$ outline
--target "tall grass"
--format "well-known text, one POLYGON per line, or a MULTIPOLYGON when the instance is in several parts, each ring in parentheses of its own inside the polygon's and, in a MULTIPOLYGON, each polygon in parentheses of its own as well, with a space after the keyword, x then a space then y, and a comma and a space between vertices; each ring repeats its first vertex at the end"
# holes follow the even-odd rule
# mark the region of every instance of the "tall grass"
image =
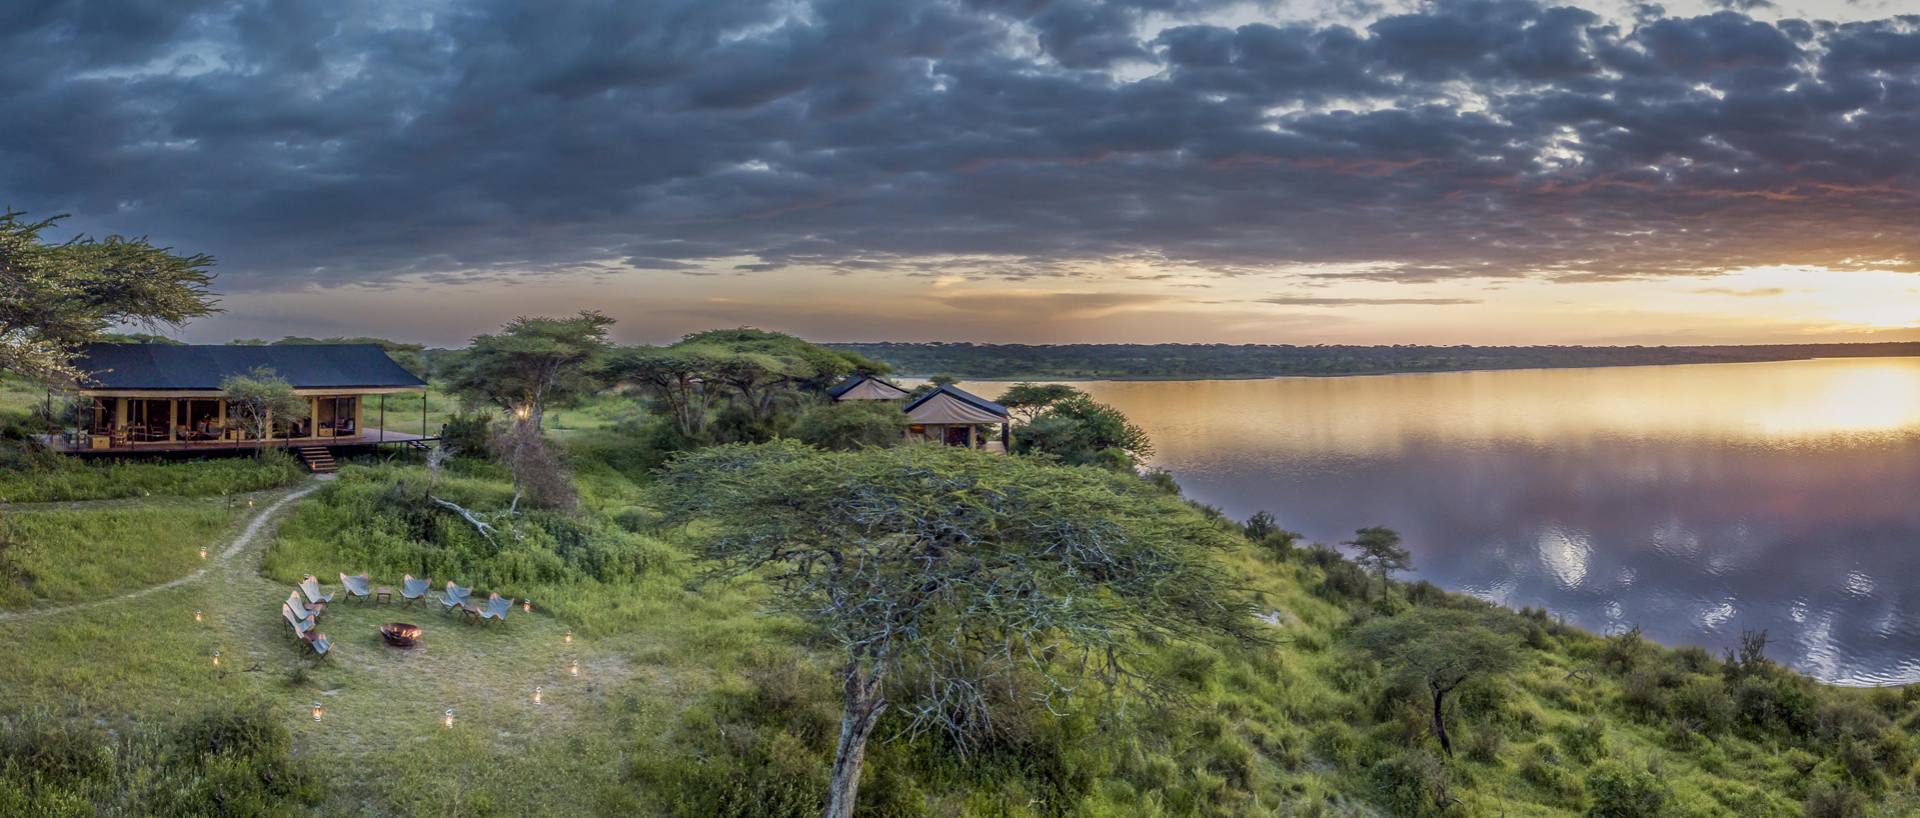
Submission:
POLYGON ((225 536, 245 507, 234 507, 219 499, 168 499, 124 507, 17 511, 0 515, 0 608, 20 608, 36 602, 78 601, 175 579, 203 564, 198 551, 204 546, 214 553, 225 546, 225 536))
POLYGON ((265 490, 289 485, 301 479, 305 473, 289 454, 270 450, 261 456, 227 457, 197 461, 114 460, 102 462, 84 461, 72 458, 55 458, 28 469, 0 471, 0 503, 19 503, 108 499, 154 496, 195 497, 218 496, 265 490))

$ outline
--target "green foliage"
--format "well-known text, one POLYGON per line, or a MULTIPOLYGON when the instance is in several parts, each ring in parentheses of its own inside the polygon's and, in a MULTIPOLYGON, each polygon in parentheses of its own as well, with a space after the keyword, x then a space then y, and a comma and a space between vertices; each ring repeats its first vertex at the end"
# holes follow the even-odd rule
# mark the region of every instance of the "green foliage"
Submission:
POLYGON ((450 388, 473 406, 489 405, 522 418, 538 429, 548 408, 570 406, 596 389, 595 366, 608 346, 608 330, 614 320, 596 311, 584 311, 571 318, 517 317, 498 333, 477 335, 463 353, 447 363, 446 377, 450 388))
MULTIPOLYGON (((262 367, 243 375, 230 375, 221 381, 220 390, 228 399, 228 422, 255 439, 265 439, 272 427, 296 420, 305 420, 311 412, 311 405, 307 399, 298 395, 290 384, 270 369, 262 367)), ((269 451, 263 447, 258 452, 269 451)))
POLYGON ((1024 454, 1043 454, 1069 465, 1095 465, 1129 471, 1152 456, 1153 448, 1147 434, 1118 410, 1082 394, 1057 401, 1035 416, 1032 421, 1017 428, 1014 434, 1017 450, 1024 454))
POLYGON ((685 441, 763 442, 783 433, 787 420, 781 416, 799 406, 808 394, 821 392, 849 372, 877 373, 885 368, 854 353, 833 351, 784 334, 747 328, 696 333, 668 347, 632 347, 615 350, 602 369, 604 378, 639 386, 685 441))
POLYGON ((1659 818, 1667 814, 1672 795, 1666 784, 1656 775, 1646 770, 1608 761, 1596 765, 1588 776, 1586 785, 1593 802, 1586 813, 1587 818, 1659 818))
POLYGON ((268 450, 256 458, 224 458, 190 461, 128 460, 94 461, 63 457, 52 458, 27 469, 0 469, 0 502, 17 503, 88 500, 153 496, 198 497, 245 493, 287 486, 303 478, 305 472, 290 455, 277 450, 268 450))
POLYGON ((1009 387, 996 401, 1007 408, 1024 422, 1030 422, 1039 414, 1059 402, 1083 394, 1080 390, 1065 384, 1039 384, 1025 382, 1009 387))
POLYGON ((1432 697, 1434 728, 1445 752, 1451 754, 1451 745, 1445 729, 1445 696, 1469 680, 1508 673, 1519 664, 1519 643, 1500 616, 1490 611, 1443 608, 1417 608, 1405 613, 1369 622, 1354 633, 1354 644, 1384 665, 1389 681, 1412 686, 1432 697))
POLYGON ((1453 804, 1448 773, 1442 761, 1428 752, 1412 750, 1385 760, 1374 766, 1371 777, 1378 794, 1378 802, 1393 815, 1408 818, 1439 818, 1459 814, 1449 807, 1453 804))
POLYGON ((319 799, 315 773, 291 755, 291 737, 285 723, 261 704, 237 708, 219 707, 181 724, 165 728, 146 726, 131 735, 114 736, 75 720, 42 712, 16 717, 0 725, 0 814, 28 816, 81 816, 97 814, 136 814, 146 816, 295 816, 319 799))
POLYGON ((72 366, 74 347, 118 325, 176 324, 217 311, 210 291, 212 258, 204 255, 180 256, 140 239, 110 236, 102 240, 82 238, 52 243, 41 236, 61 218, 31 221, 21 211, 0 211, 0 317, 0 370, 41 381, 66 380, 79 374, 72 366))
POLYGON ((1357 530, 1354 539, 1343 543, 1356 551, 1355 562, 1364 568, 1370 569, 1379 576, 1384 584, 1394 572, 1412 568, 1410 553, 1402 544, 1400 534, 1388 528, 1377 526, 1357 530))
POLYGON ((851 450, 869 446, 895 446, 903 441, 909 421, 898 406, 889 401, 844 401, 817 404, 799 416, 788 430, 788 434, 796 439, 824 449, 851 450))
POLYGON ((485 459, 491 455, 492 427, 495 419, 490 413, 477 411, 471 412, 462 411, 448 416, 441 430, 441 445, 449 448, 459 456, 485 459))
POLYGON ((47 509, 0 514, 0 608, 16 608, 43 601, 77 601, 176 579, 202 565, 197 552, 203 546, 219 549, 222 537, 242 509, 233 508, 217 497, 199 500, 177 500, 105 509, 47 509))

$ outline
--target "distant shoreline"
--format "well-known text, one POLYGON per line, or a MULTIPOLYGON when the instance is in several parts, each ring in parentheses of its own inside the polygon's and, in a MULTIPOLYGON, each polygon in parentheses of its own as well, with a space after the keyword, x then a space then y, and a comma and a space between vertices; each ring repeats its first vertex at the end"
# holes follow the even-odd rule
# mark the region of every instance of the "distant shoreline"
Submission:
MULTIPOLYGON (((1237 381, 1289 379, 1315 379, 1432 374, 1449 374, 1473 372, 1545 371, 1581 369, 1604 369, 1669 366, 1742 365, 1821 360, 1848 360, 1882 358, 1917 358, 1920 353, 1904 354, 1845 356, 1816 356, 1746 360, 1712 361, 1690 361, 1549 366, 1471 367, 1444 369, 1417 369, 1315 374, 1277 374, 1182 376, 1054 376, 1036 375, 990 376, 956 376, 966 381, 1011 383, 1028 382, 1091 382, 1095 381, 1134 382, 1237 381)), ((933 375, 905 373, 890 373, 890 377, 909 380, 926 380, 933 375)))
POLYGON ((1819 359, 1920 357, 1920 342, 1672 347, 1498 347, 1203 345, 1073 345, 909 344, 890 343, 830 344, 889 365, 899 377, 925 378, 940 374, 973 381, 1181 381, 1335 377, 1461 372, 1778 362, 1819 359))

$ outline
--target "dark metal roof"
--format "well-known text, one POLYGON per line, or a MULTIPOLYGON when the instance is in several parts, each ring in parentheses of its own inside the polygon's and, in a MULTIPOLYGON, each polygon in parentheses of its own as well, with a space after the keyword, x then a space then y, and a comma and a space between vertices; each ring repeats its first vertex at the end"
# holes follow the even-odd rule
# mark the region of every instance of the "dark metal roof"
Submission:
POLYGON ((946 394, 980 409, 1005 417, 1010 417, 1010 411, 1001 405, 950 385, 943 385, 908 403, 903 411, 910 412, 925 402, 940 394, 946 394))
POLYGON ((218 390, 223 379, 266 367, 298 389, 345 388, 421 388, 427 384, 390 359, 378 344, 260 345, 185 345, 93 343, 81 347, 76 368, 90 374, 79 383, 83 388, 109 390, 218 390))
POLYGON ((856 373, 849 376, 841 382, 827 390, 827 395, 832 398, 838 398, 843 394, 867 380, 874 380, 898 390, 904 395, 909 391, 886 380, 865 374, 856 373))

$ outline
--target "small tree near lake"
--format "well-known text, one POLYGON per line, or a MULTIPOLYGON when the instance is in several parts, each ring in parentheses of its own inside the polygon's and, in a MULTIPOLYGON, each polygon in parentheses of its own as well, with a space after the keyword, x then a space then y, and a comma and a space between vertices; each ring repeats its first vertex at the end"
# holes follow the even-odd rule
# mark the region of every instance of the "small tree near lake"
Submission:
POLYGON ((1400 534, 1389 528, 1376 526, 1357 530, 1354 539, 1341 543, 1356 550, 1354 562, 1372 571, 1380 578, 1383 591, 1394 572, 1411 569, 1412 565, 1410 552, 1402 545, 1400 534))
POLYGON ((1452 756, 1451 740, 1446 728, 1445 710, 1446 696, 1471 679, 1508 673, 1518 665, 1520 654, 1519 638, 1499 628, 1490 611, 1420 607, 1394 617, 1373 620, 1359 629, 1353 643, 1382 664, 1390 679, 1422 687, 1430 696, 1434 732, 1445 754, 1452 756))
POLYGON ((988 691, 1031 677, 1048 689, 1032 692, 1055 708, 1069 706, 1084 690, 1121 688, 1144 679, 1133 671, 1134 648, 1143 640, 1191 639, 1220 633, 1253 639, 1250 611, 1211 552, 1231 545, 1234 539, 1191 508, 1130 476, 1049 466, 1032 460, 940 447, 917 446, 825 453, 796 442, 712 447, 675 460, 658 484, 670 521, 700 523, 701 550, 720 576, 758 576, 776 586, 772 604, 821 630, 836 652, 843 709, 828 789, 827 818, 852 816, 868 741, 885 712, 894 711, 907 734, 940 730, 963 746, 994 722, 988 691))
POLYGON ((275 421, 306 420, 310 414, 311 405, 307 399, 298 395, 289 383, 272 370, 262 367, 243 375, 231 375, 223 380, 220 387, 228 402, 228 423, 256 440, 266 438, 275 421))

